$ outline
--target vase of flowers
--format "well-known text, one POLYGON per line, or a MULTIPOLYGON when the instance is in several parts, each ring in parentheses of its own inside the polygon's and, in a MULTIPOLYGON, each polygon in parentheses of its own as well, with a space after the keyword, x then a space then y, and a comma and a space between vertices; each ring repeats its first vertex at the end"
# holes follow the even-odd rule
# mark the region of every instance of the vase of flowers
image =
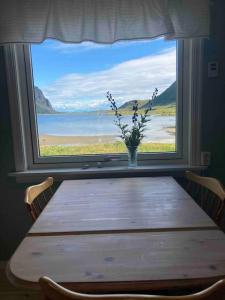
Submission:
POLYGON ((146 128, 148 122, 150 122, 149 115, 148 115, 152 108, 153 103, 158 94, 158 90, 156 87, 150 100, 148 101, 145 109, 140 111, 138 105, 138 100, 133 101, 131 125, 123 122, 123 116, 121 112, 118 108, 114 98, 113 98, 111 93, 107 92, 107 98, 110 104, 110 106, 115 116, 115 125, 119 128, 121 133, 120 137, 124 142, 127 148, 128 152, 128 167, 133 168, 137 167, 137 158, 138 148, 141 142, 144 137, 144 132, 146 128))
POLYGON ((134 168, 137 167, 137 155, 138 147, 132 146, 127 146, 128 154, 128 165, 130 168, 134 168))

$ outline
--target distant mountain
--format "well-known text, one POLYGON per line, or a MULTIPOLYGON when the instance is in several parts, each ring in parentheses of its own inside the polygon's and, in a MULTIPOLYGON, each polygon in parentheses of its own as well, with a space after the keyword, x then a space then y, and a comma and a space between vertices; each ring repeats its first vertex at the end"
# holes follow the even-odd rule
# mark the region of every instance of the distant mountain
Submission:
MULTIPOLYGON (((58 112, 52 107, 52 106, 50 101, 44 96, 43 92, 39 88, 35 86, 34 91, 35 98, 36 108, 37 113, 47 114, 56 113, 58 112)), ((156 100, 153 106, 159 106, 175 104, 176 100, 176 82, 175 82, 170 86, 156 98, 156 100)), ((138 101, 138 105, 140 109, 146 109, 149 101, 150 100, 131 100, 126 102, 119 107, 120 110, 124 110, 131 111, 135 102, 136 101, 138 101)), ((86 107, 85 112, 91 111, 98 111, 107 110, 108 106, 108 105, 107 101, 103 104, 94 106, 86 107)), ((73 112, 74 110, 74 106, 70 108, 67 103, 66 105, 65 103, 65 107, 60 107, 59 111, 66 113, 67 112, 73 112)), ((78 105, 76 112, 83 112, 84 110, 78 105)))
MULTIPOLYGON (((153 105, 157 106, 175 104, 176 100, 176 82, 175 82, 171 85, 163 92, 157 97, 155 103, 153 105)), ((144 106, 143 104, 142 108, 146 108, 145 104, 144 106)))
POLYGON ((36 112, 39 113, 45 114, 54 113, 56 112, 52 106, 49 100, 45 97, 43 93, 39 88, 35 86, 34 89, 35 100, 36 106, 36 112))
MULTIPOLYGON (((176 82, 175 82, 170 86, 162 93, 157 97, 155 103, 152 105, 156 106, 160 106, 164 105, 175 104, 176 100, 176 82)), ((138 105, 140 109, 146 109, 148 106, 148 101, 150 100, 133 100, 125 102, 123 105, 122 104, 119 108, 119 109, 124 110, 132 110, 135 101, 138 101, 138 105)))
POLYGON ((133 107, 135 103, 135 101, 139 102, 138 103, 138 107, 141 108, 145 105, 147 105, 147 104, 149 100, 135 100, 131 100, 124 103, 124 104, 119 107, 119 109, 128 110, 132 110, 133 107))

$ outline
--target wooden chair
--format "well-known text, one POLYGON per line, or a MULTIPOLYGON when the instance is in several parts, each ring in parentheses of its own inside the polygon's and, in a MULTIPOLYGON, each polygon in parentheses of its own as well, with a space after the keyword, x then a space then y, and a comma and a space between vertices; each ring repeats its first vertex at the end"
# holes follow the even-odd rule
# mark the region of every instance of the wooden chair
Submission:
POLYGON ((199 205, 219 226, 220 224, 221 217, 223 213, 225 201, 225 190, 221 183, 217 179, 209 177, 205 177, 197 175, 189 171, 186 171, 186 177, 188 181, 187 190, 190 194, 196 201, 199 205))
POLYGON ((34 221, 35 221, 42 211, 48 202, 52 195, 53 194, 51 186, 53 185, 53 178, 49 176, 46 180, 41 183, 27 188, 25 194, 25 203, 28 210, 33 220, 34 221))
POLYGON ((164 296, 133 294, 119 294, 95 295, 76 293, 64 288, 56 283, 48 277, 42 277, 39 281, 45 300, 89 300, 149 300, 225 300, 225 280, 221 280, 214 284, 210 287, 200 292, 191 295, 181 296, 164 296))

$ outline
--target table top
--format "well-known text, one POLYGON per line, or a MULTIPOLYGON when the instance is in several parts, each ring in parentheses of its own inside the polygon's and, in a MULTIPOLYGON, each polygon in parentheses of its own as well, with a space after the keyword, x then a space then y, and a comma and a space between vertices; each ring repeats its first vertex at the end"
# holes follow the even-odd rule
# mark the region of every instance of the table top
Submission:
POLYGON ((192 199, 172 177, 143 177, 141 178, 125 178, 78 180, 72 180, 64 181, 38 219, 34 224, 29 232, 30 235, 68 234, 75 233, 96 233, 130 231, 149 231, 164 230, 190 228, 194 229, 205 228, 216 228, 215 224, 197 204, 192 199))
POLYGON ((81 292, 107 292, 124 291, 124 292, 167 289, 178 287, 209 284, 225 276, 225 236, 212 221, 180 186, 171 177, 162 177, 146 178, 128 178, 64 181, 59 188, 12 257, 8 266, 8 276, 13 283, 21 286, 37 288, 39 277, 44 275, 48 276, 67 287, 81 292))
POLYGON ((214 282, 225 275, 225 241, 224 234, 218 230, 190 231, 118 233, 103 234, 26 237, 11 260, 10 265, 11 280, 18 284, 31 287, 37 285, 38 279, 45 275, 75 290, 84 292, 127 291, 147 289, 152 290, 160 288, 173 288, 180 284, 186 285, 190 284, 214 282))

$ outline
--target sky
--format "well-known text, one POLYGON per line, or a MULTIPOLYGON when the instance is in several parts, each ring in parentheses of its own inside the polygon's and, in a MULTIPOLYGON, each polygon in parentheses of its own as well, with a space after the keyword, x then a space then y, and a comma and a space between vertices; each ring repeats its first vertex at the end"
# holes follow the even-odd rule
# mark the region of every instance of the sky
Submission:
POLYGON ((107 91, 111 92, 119 106, 129 100, 150 99, 155 88, 158 88, 160 94, 176 80, 176 41, 166 41, 161 38, 156 40, 124 41, 115 43, 110 45, 85 42, 78 44, 67 44, 53 40, 46 40, 43 44, 32 45, 31 49, 32 53, 32 59, 34 84, 40 88, 56 110, 61 111, 85 111, 103 109, 109 108, 106 96, 107 91))

